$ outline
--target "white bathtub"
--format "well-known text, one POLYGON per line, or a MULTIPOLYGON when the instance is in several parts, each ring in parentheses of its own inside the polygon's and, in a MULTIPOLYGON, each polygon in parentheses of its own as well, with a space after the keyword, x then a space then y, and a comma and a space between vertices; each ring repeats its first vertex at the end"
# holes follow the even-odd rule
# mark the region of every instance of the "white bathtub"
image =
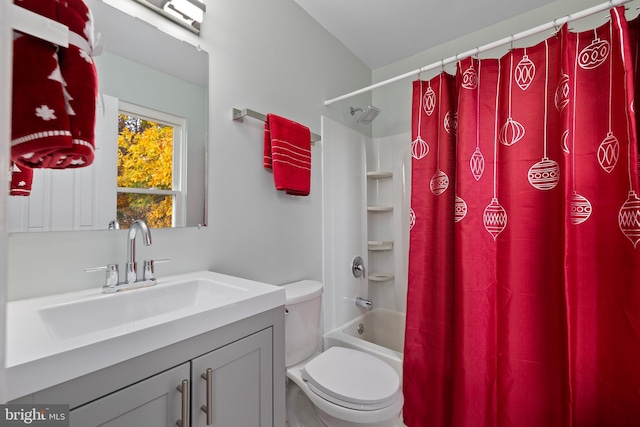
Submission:
POLYGON ((394 368, 402 381, 402 372, 405 320, 405 313, 382 309, 373 309, 343 326, 329 333, 324 336, 324 349, 335 346, 339 346, 356 349, 373 355, 385 361, 394 368), (358 331, 359 325, 363 325, 364 329, 360 335, 358 331))

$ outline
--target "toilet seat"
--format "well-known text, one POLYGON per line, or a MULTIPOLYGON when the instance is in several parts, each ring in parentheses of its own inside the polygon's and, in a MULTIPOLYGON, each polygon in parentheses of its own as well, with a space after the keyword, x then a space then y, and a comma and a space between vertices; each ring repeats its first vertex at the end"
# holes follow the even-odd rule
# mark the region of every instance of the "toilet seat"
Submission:
POLYGON ((331 347, 305 364, 301 374, 310 390, 322 398, 330 402, 343 407, 358 410, 369 411, 381 409, 389 406, 396 402, 401 393, 399 379, 394 369, 384 362, 369 354, 355 350, 341 347, 331 347))

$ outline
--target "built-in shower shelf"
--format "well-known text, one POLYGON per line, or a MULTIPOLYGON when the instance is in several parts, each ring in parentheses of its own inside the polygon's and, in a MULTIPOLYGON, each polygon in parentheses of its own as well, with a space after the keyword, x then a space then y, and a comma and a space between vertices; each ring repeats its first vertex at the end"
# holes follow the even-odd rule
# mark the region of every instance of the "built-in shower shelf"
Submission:
POLYGON ((394 279, 394 275, 390 273, 377 272, 373 272, 369 275, 368 279, 371 281, 378 282, 384 282, 389 281, 394 279))
POLYGON ((390 178, 393 176, 392 172, 388 171, 369 171, 371 172, 367 172, 367 177, 373 179, 381 179, 390 178))
POLYGON ((392 249, 393 247, 394 242, 392 241, 368 241, 368 249, 371 251, 387 251, 392 249))
POLYGON ((370 212, 389 212, 393 210, 393 207, 391 206, 368 206, 367 210, 370 212))
MULTIPOLYGON (((394 278, 393 255, 394 240, 393 236, 393 220, 394 214, 388 214, 394 212, 393 201, 393 173, 388 165, 384 165, 379 169, 366 171, 367 199, 367 211, 371 214, 367 215, 367 225, 368 235, 367 244, 371 265, 370 273, 366 275, 371 287, 377 283, 384 287, 384 283, 393 283, 394 278), (388 237, 390 240, 381 240, 388 237)), ((381 160, 375 158, 371 160, 381 160)))

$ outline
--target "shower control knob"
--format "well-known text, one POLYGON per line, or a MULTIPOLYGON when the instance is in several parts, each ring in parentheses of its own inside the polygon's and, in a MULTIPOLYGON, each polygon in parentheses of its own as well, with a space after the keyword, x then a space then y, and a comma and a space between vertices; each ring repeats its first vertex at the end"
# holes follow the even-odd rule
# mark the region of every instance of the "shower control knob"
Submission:
POLYGON ((359 256, 357 256, 353 259, 351 267, 352 273, 355 278, 359 278, 365 274, 365 269, 363 259, 359 256))

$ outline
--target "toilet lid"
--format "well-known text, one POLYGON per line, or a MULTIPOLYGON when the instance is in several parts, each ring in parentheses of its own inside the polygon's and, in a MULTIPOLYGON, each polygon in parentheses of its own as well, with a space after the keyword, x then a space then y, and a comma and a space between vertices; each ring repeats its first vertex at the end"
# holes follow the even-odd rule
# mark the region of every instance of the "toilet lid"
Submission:
POLYGON ((399 377, 393 368, 381 360, 369 354, 359 351, 341 347, 331 347, 307 363, 302 370, 302 378, 307 381, 309 388, 324 398, 339 405, 355 409, 377 409, 388 406, 397 398, 399 391, 399 377))

